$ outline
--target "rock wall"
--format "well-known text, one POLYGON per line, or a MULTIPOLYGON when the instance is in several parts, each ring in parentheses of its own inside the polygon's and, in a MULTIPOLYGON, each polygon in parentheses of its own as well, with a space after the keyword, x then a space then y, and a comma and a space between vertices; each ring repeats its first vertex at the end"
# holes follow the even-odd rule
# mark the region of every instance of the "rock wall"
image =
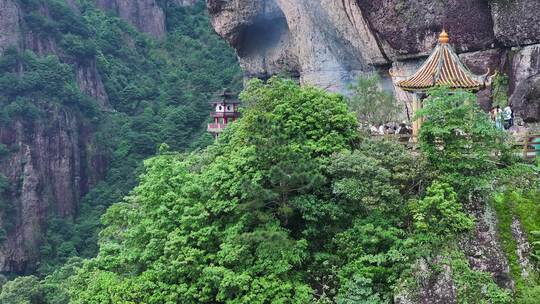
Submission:
POLYGON ((165 15, 163 9, 158 4, 157 0, 96 0, 95 2, 98 8, 103 10, 112 11, 135 27, 140 31, 148 34, 155 38, 161 39, 166 35, 165 20, 165 15))
POLYGON ((33 122, 16 120, 11 127, 0 127, 0 141, 12 152, 0 161, 0 171, 6 177, 10 185, 5 199, 15 211, 10 215, 12 223, 5 240, 0 247, 0 271, 22 273, 33 270, 39 257, 39 248, 46 225, 47 216, 52 215, 65 218, 75 216, 81 196, 102 177, 105 171, 106 156, 88 148, 92 146, 92 130, 81 121, 77 114, 61 106, 44 103, 38 106, 46 112, 46 122, 39 120, 33 122))
MULTIPOLYGON (((72 217, 76 214, 81 197, 105 175, 108 157, 94 141, 92 126, 79 117, 78 113, 66 107, 52 104, 38 98, 35 104, 46 115, 35 120, 18 119, 8 126, 0 126, 0 143, 6 146, 9 152, 0 158, 0 173, 7 178, 8 188, 2 199, 9 204, 9 210, 0 210, 1 218, 9 217, 10 224, 4 241, 0 243, 0 273, 24 273, 35 269, 39 254, 39 247, 46 229, 47 218, 51 215, 67 218, 72 217)), ((26 30, 23 18, 23 13, 16 0, 0 0, 0 54, 9 47, 17 47, 20 51, 31 50, 41 56, 52 54, 64 57, 54 39, 26 30)), ((108 98, 94 59, 74 64, 76 80, 81 90, 95 99, 101 109, 105 110, 109 108, 108 98)), ((48 8, 44 6, 39 10, 44 16, 48 16, 48 8)), ((6 227, 5 223, 0 223, 2 228, 6 227)), ((24 73, 22 66, 20 72, 24 73)))
POLYGON ((20 12, 18 7, 15 1, 9 0, 0 0, 0 52, 4 51, 8 47, 12 46, 16 46, 20 43, 21 33, 21 29, 19 24, 20 16, 20 12))
MULTIPOLYGON (((408 1, 400 0, 206 0, 215 30, 236 49, 246 76, 266 78, 279 73, 285 73, 298 78, 301 82, 317 85, 331 90, 344 91, 348 83, 359 75, 378 73, 382 76, 384 87, 392 88, 390 79, 398 77, 407 77, 425 59, 436 43, 438 34, 444 26, 450 34, 451 43, 475 73, 484 74, 488 69, 502 71, 510 76, 512 94, 510 100, 517 113, 528 121, 540 121, 539 103, 540 88, 538 65, 540 58, 537 50, 540 46, 540 2, 533 0, 514 0, 510 2, 477 0, 457 0, 441 1, 419 0, 408 1), (394 73, 390 76, 388 71, 392 66, 394 73)), ((490 107, 490 89, 478 93, 484 109, 490 107)), ((396 89, 396 94, 407 105, 407 95, 396 89)))

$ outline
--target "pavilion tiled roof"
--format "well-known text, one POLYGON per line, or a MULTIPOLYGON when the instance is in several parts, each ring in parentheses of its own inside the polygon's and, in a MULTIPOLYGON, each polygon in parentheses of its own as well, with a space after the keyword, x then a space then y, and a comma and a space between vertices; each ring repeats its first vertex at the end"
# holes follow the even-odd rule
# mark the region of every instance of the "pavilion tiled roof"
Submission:
POLYGON ((439 38, 439 43, 423 65, 411 76, 404 80, 398 82, 397 86, 407 91, 423 91, 436 86, 447 86, 453 89, 467 89, 478 90, 484 86, 484 82, 483 77, 472 74, 463 64, 455 52, 449 44, 448 34, 443 30, 439 38))

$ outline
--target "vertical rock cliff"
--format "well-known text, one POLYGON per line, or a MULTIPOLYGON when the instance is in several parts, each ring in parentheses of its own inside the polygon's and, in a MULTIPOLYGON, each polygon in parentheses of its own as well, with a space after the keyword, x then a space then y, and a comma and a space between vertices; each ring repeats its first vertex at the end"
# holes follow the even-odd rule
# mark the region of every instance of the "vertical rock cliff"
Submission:
MULTIPOLYGON (((48 103, 47 97, 35 99, 35 107, 45 114, 36 120, 15 119, 8 125, 0 126, 0 142, 10 151, 0 159, 0 171, 9 184, 3 198, 10 207, 6 210, 2 210, 4 222, 10 220, 9 228, 2 222, 6 234, 5 239, 0 246, 0 272, 12 272, 21 273, 33 270, 39 255, 39 247, 45 231, 48 216, 71 217, 75 215, 80 198, 104 175, 106 157, 94 143, 92 125, 82 119, 77 111, 64 106, 48 103)), ((41 56, 52 55, 63 56, 53 39, 25 29, 22 8, 16 0, 0 0, 0 53, 11 47, 16 47, 20 53, 28 49, 41 56)), ((95 59, 76 65, 76 80, 81 90, 95 99, 102 109, 108 108, 108 97, 96 68, 95 59)), ((44 15, 48 14, 47 6, 40 7, 44 15)), ((21 65, 19 74, 25 74, 25 69, 21 65)))

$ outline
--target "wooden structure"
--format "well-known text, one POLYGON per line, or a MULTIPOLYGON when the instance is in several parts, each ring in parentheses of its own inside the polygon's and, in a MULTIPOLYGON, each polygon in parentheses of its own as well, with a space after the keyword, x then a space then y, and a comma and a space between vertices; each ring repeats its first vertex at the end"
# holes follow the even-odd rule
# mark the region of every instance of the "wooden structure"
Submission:
POLYGON ((217 138, 220 134, 230 122, 236 121, 240 115, 239 111, 239 107, 240 101, 228 89, 224 89, 221 93, 218 94, 216 98, 210 102, 213 106, 213 110, 210 114, 213 120, 213 123, 208 124, 207 131, 212 134, 214 138, 217 138))
POLYGON ((528 133, 516 138, 514 144, 513 143, 514 148, 519 149, 522 156, 524 159, 531 158, 540 157, 540 134, 532 134, 528 133))
MULTIPOLYGON (((421 101, 425 96, 427 90, 434 87, 441 86, 445 86, 451 89, 463 89, 477 91, 484 87, 487 75, 478 76, 471 73, 461 61, 449 43, 449 36, 444 29, 439 36, 439 42, 428 58, 415 73, 404 80, 397 82, 396 86, 408 92, 414 94, 412 109, 414 115, 422 106, 421 101)), ((413 123, 413 139, 416 140, 422 123, 421 119, 416 119, 413 123)))
MULTIPOLYGON (((524 134, 515 136, 512 144, 516 155, 520 155, 523 159, 529 159, 537 157, 540 157, 540 133, 536 134, 528 133, 524 134)), ((372 134, 371 137, 378 140, 392 140, 397 142, 403 145, 408 148, 415 149, 417 143, 414 140, 413 135, 409 134, 387 134, 383 135, 379 134, 372 134)))

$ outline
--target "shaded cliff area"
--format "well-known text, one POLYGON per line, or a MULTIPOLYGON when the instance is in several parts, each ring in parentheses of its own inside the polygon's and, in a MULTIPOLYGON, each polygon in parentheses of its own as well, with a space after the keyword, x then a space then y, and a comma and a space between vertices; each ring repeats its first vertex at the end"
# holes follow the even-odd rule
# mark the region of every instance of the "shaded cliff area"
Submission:
POLYGON ((143 159, 155 153, 159 144, 166 143, 175 150, 187 150, 208 144, 212 140, 204 134, 204 125, 209 108, 207 101, 214 92, 224 87, 237 88, 241 81, 234 56, 227 46, 215 35, 208 24, 204 3, 197 1, 100 1, 28 0, 0 0, 0 220, 0 273, 7 274, 47 273, 73 256, 92 256, 96 252, 99 218, 106 208, 127 193, 136 183, 135 177, 143 159))
MULTIPOLYGON (((471 1, 457 0, 446 1, 360 0, 233 0, 229 1, 207 0, 214 28, 230 45, 236 49, 246 76, 266 77, 283 72, 299 78, 301 82, 313 84, 336 91, 344 91, 347 85, 359 75, 379 73, 387 89, 394 89, 391 81, 410 75, 426 57, 436 43, 437 35, 444 26, 449 32, 452 44, 475 73, 482 74, 496 70, 509 76, 510 86, 510 101, 516 111, 525 121, 536 122, 540 121, 540 104, 538 95, 540 67, 540 17, 537 13, 540 9, 540 2, 533 0, 475 0, 471 1), (388 72, 391 67, 393 76, 388 72)), ((479 95, 484 107, 489 107, 490 88, 479 95)), ((395 89, 398 97, 403 100, 408 100, 402 91, 395 89)))

